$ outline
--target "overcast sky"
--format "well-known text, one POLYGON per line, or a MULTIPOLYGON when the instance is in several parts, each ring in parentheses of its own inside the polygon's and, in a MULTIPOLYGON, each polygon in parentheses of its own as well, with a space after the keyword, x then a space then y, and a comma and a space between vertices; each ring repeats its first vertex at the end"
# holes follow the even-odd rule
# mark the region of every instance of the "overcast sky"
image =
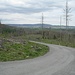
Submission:
MULTIPOLYGON (((62 24, 66 25, 65 24, 65 19, 64 21, 65 17, 64 16, 65 14, 63 10, 64 8, 65 10, 65 5, 66 1, 64 0, 0 0, 0 18, 2 21, 2 23, 5 23, 9 24, 7 23, 11 24, 9 23, 14 24, 28 24, 33 23, 31 24, 36 23, 41 23, 41 17, 43 12, 44 16, 44 23, 52 24, 57 25, 60 23, 60 16, 62 16, 62 24)), ((70 17, 71 21, 69 21, 69 25, 75 25, 75 0, 68 0, 69 8, 73 8, 71 10, 70 16, 71 15, 70 17)))

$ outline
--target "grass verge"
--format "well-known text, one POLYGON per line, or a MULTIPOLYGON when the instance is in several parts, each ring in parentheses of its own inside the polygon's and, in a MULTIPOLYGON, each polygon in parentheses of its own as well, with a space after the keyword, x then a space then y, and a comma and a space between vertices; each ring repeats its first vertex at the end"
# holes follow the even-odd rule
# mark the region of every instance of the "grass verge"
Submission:
POLYGON ((71 47, 75 48, 75 43, 67 41, 63 41, 51 39, 42 39, 41 42, 52 44, 60 45, 64 46, 71 47))
POLYGON ((48 48, 47 46, 43 45, 30 42, 26 41, 28 42, 22 43, 14 43, 9 41, 4 41, 2 44, 1 48, 0 46, 0 61, 9 61, 20 60, 34 58, 40 56, 41 56, 47 53, 49 49, 48 48))

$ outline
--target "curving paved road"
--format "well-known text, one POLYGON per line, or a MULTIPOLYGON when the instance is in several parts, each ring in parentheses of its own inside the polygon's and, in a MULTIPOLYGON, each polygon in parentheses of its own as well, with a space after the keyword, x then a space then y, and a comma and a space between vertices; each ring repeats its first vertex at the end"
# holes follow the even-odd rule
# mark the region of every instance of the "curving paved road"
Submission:
MULTIPOLYGON (((45 55, 43 56, 32 59, 25 60, 19 61, 4 62, 0 62, 0 75, 75 75, 75 49, 73 48, 66 47, 62 46, 54 45, 49 44, 41 43, 42 44, 49 46, 50 51, 45 55)), ((40 42, 35 42, 38 43, 40 42)))

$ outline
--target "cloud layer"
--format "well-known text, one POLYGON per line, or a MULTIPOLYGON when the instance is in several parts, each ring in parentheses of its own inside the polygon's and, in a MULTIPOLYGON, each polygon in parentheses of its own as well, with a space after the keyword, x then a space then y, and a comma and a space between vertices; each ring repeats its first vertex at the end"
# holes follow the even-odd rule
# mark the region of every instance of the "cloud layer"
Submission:
MULTIPOLYGON (((54 24, 59 24, 59 18, 61 14, 63 18, 63 13, 64 15, 63 10, 65 7, 65 1, 63 0, 0 0, 0 19, 2 19, 2 22, 5 23, 41 23, 41 14, 44 13, 44 21, 45 23, 54 24)), ((74 15, 75 11, 75 7, 74 9, 75 5, 75 3, 74 5, 75 1, 74 0, 70 0, 68 1, 69 3, 69 7, 73 8, 72 11, 71 15, 72 14, 73 15, 72 20, 73 21, 69 24, 73 25, 75 24, 74 20, 75 20, 74 18, 75 14, 74 15)), ((62 24, 65 24, 64 20, 62 18, 62 24)))

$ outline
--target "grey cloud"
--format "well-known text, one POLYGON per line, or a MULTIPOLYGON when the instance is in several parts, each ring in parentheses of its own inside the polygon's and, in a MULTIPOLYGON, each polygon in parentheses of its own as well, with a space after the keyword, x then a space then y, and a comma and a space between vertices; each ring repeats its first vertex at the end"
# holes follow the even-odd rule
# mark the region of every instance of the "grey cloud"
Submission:
POLYGON ((52 10, 53 7, 56 7, 59 8, 60 6, 57 6, 57 5, 56 6, 54 2, 42 1, 41 2, 38 2, 38 3, 35 1, 34 2, 29 2, 30 5, 31 5, 31 7, 25 7, 25 6, 24 7, 23 6, 11 5, 10 4, 4 4, 4 7, 3 8, 0 8, 0 12, 9 12, 10 13, 32 14, 32 13, 44 12, 44 11, 52 10), (5 7, 5 8, 4 8, 5 7))
POLYGON ((50 9, 42 8, 37 8, 29 7, 31 8, 21 7, 16 7, 12 6, 14 7, 9 6, 11 7, 1 8, 0 7, 0 12, 4 12, 15 13, 21 13, 25 14, 23 13, 27 14, 31 13, 35 13, 48 10, 50 9))

